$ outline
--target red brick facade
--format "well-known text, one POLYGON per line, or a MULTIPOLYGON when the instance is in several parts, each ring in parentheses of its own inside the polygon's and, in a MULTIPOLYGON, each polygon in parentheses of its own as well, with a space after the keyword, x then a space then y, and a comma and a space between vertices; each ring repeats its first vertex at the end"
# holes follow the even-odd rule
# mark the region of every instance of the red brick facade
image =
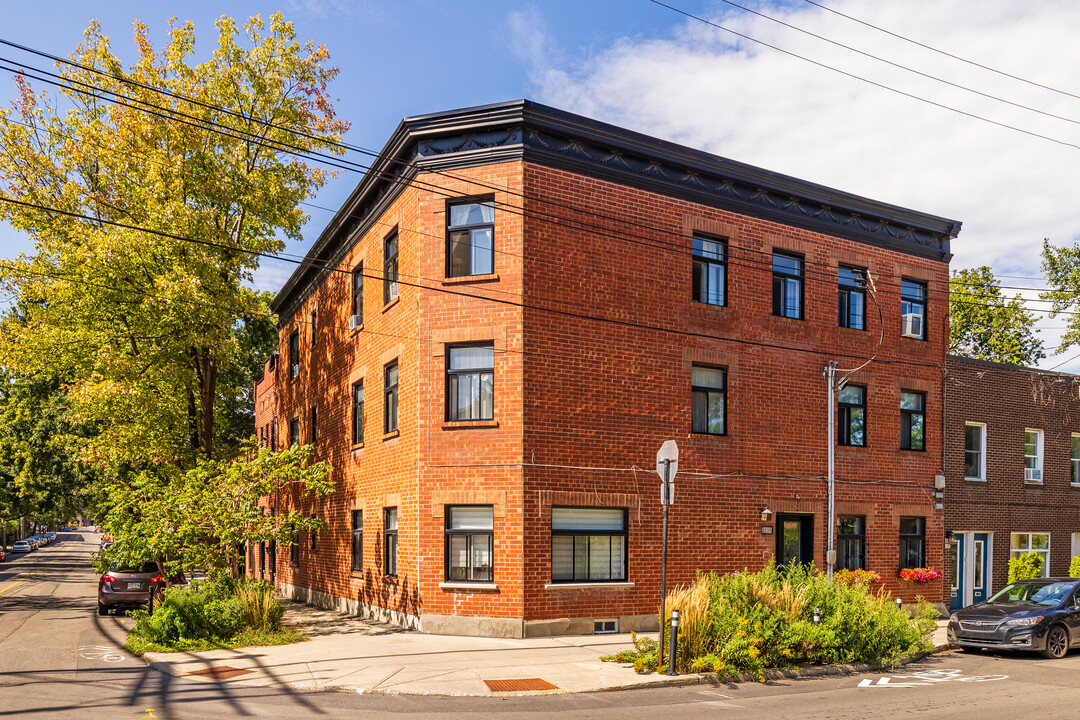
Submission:
MULTIPOLYGON (((452 113, 405 121, 389 145, 433 159, 404 188, 376 196, 377 178, 366 178, 308 257, 331 263, 332 272, 299 271, 274 302, 281 313, 281 357, 256 388, 259 428, 276 421, 285 442, 290 418, 299 418, 301 442, 309 442, 310 407, 317 407, 316 455, 332 463, 339 489, 326 501, 272 498, 279 508, 299 503, 329 523, 314 552, 304 543, 295 566, 280 547, 275 579, 305 597, 440 632, 518 635, 592 631, 594 619, 617 618, 623 631, 653 625, 659 600, 661 516, 654 454, 665 440, 676 439, 681 455, 671 519, 668 587, 690 581, 698 570, 727 572, 767 563, 777 549, 780 513, 812 517, 814 562, 825 567, 827 404, 822 368, 831 359, 848 369, 875 360, 849 378, 866 388, 867 445, 836 450, 836 512, 865 516, 866 566, 883 574, 885 587, 905 598, 942 596, 941 582, 914 587, 897 579, 900 517, 925 518, 925 564, 942 567, 944 518, 932 495, 935 475, 942 473, 942 370, 947 339, 948 238, 959 226, 926 215, 926 226, 945 237, 936 254, 911 238, 926 229, 908 227, 879 242, 882 219, 869 222, 859 215, 914 213, 842 195, 822 211, 831 222, 843 200, 859 231, 793 215, 831 191, 769 174, 796 207, 760 211, 681 190, 672 183, 672 155, 652 161, 644 145, 666 153, 677 147, 528 104, 525 109, 588 126, 589 141, 626 151, 629 143, 641 143, 638 179, 556 158, 550 136, 525 128, 476 130, 458 144, 427 139, 456 118, 452 113), (552 507, 620 508, 626 511, 627 568, 625 582, 559 583, 552 580, 552 507), (456 505, 490 505, 494 518, 494 583, 462 587, 445 577, 445 507, 456 505), (446 422, 447 346, 485 341, 494 347, 494 420, 446 422), (447 198, 494 199, 494 273, 447 279, 447 198), (692 236, 697 231, 727 242, 727 298, 724 307, 692 301, 692 236), (694 364, 726 369, 726 435, 691 433, 691 375, 694 364), (883 322, 868 299, 867 331, 837 327, 838 265, 868 269, 883 322), (774 317, 772 310, 773 250, 797 253, 804 261, 803 320, 774 317), (900 278, 926 283, 926 340, 900 337, 900 278), (925 450, 900 450, 901 390, 925 394, 925 450), (400 424, 397 433, 384 434, 384 367, 399 362, 400 424), (396 228, 399 240, 400 297, 383 303, 384 240, 396 228), (388 579, 383 571, 383 512, 390 506, 398 511, 398 574, 388 579), (363 329, 349 331, 351 272, 362 266, 364 277, 363 329), (351 445, 351 386, 360 380, 365 391, 363 447, 351 445), (363 571, 349 573, 352 510, 364 511, 363 571), (299 329, 300 375, 289 378, 289 335, 299 329), (445 157, 474 149, 469 143, 494 148, 450 168, 445 157), (311 310, 317 313, 315 342, 310 339, 311 310)), ((569 121, 562 137, 578 131, 569 121)))
POLYGON ((1019 543, 1030 544, 1028 534, 1048 536, 1048 576, 1067 576, 1072 555, 1077 554, 1080 529, 1080 477, 1073 477, 1073 436, 1080 436, 1080 380, 1077 376, 949 356, 946 363, 947 377, 945 527, 954 549, 964 550, 963 541, 968 540, 963 565, 966 577, 958 584, 954 578, 956 558, 950 563, 945 601, 950 602, 950 585, 956 589, 958 606, 973 602, 974 569, 973 542, 976 534, 986 535, 986 568, 983 591, 988 594, 1005 586, 1014 532, 1019 543), (1042 432, 1041 473, 1039 480, 1025 478, 1025 431, 1042 432), (984 457, 965 468, 965 425, 976 426, 976 440, 981 435, 984 457))

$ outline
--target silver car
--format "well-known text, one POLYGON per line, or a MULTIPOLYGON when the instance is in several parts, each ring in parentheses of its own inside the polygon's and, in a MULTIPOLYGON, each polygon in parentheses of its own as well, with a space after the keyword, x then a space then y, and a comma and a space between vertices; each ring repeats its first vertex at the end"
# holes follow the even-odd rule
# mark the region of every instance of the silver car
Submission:
POLYGON ((151 589, 157 596, 166 583, 156 563, 148 562, 137 568, 123 567, 110 568, 99 580, 97 611, 98 615, 107 615, 110 609, 114 610, 138 607, 147 604, 151 589))
POLYGON ((12 549, 12 554, 21 553, 27 553, 32 552, 33 548, 30 543, 25 540, 19 540, 14 542, 12 549))

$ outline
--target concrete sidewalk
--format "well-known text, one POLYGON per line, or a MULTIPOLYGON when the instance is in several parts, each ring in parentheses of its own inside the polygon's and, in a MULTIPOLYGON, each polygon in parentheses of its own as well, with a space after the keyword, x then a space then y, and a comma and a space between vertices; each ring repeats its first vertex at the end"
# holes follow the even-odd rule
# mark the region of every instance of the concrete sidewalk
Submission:
MULTIPOLYGON (((309 641, 291 645, 169 654, 147 653, 143 658, 154 668, 175 675, 204 681, 253 686, 357 692, 483 696, 518 694, 593 692, 665 685, 710 683, 712 676, 706 674, 671 677, 655 674, 638 675, 630 665, 600 661, 599 657, 632 648, 629 634, 517 639, 442 636, 408 632, 351 618, 343 622, 348 629, 314 634, 309 641), (509 690, 494 689, 484 681, 540 680, 539 689, 529 690, 527 685, 511 685, 509 690)), ((943 620, 934 635, 935 647, 947 646, 943 620)))

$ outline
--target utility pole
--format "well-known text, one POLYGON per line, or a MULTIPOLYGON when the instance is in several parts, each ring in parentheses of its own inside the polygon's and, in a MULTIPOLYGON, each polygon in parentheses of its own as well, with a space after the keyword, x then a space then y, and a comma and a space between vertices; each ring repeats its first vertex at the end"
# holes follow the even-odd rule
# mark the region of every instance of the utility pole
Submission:
POLYGON ((660 603, 658 663, 657 672, 663 663, 664 649, 664 631, 666 615, 666 568, 667 560, 669 507, 673 501, 674 487, 674 478, 678 465, 678 449, 675 441, 669 440, 664 442, 660 450, 657 454, 657 472, 661 480, 661 501, 663 509, 662 542, 661 575, 661 596, 660 603))
POLYGON ((827 538, 826 571, 827 578, 831 583, 836 557, 834 546, 835 524, 835 448, 836 440, 835 403, 836 385, 836 373, 837 365, 836 361, 830 361, 823 369, 823 374, 827 381, 828 428, 827 479, 827 525, 826 532, 827 538))

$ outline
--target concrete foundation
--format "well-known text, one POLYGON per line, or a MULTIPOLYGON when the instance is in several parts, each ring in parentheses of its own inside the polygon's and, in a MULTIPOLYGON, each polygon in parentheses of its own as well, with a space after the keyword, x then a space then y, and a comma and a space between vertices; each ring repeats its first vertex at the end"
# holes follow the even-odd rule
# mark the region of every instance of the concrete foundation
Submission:
POLYGON ((420 629, 420 620, 418 616, 377 606, 315 590, 278 582, 278 588, 282 595, 296 601, 312 605, 319 608, 335 610, 347 614, 412 629, 420 629))

